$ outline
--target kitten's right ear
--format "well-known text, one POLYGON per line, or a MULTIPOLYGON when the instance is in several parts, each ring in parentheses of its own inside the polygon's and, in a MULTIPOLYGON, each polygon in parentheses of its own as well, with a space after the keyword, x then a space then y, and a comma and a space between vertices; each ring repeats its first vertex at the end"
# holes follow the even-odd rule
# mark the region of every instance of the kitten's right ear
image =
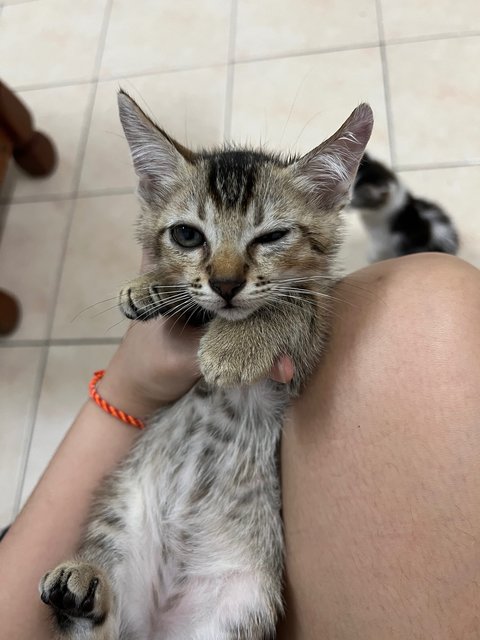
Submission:
POLYGON ((337 211, 343 208, 349 200, 349 194, 367 143, 371 134, 373 123, 373 114, 370 106, 364 103, 358 106, 340 128, 329 138, 317 147, 295 162, 291 167, 296 185, 321 209, 337 211))
POLYGON ((120 90, 118 94, 118 104, 121 123, 130 148, 132 159, 136 173, 139 178, 139 195, 148 203, 166 198, 186 169, 186 163, 192 160, 193 154, 183 147, 152 122, 133 99, 125 91, 120 90))

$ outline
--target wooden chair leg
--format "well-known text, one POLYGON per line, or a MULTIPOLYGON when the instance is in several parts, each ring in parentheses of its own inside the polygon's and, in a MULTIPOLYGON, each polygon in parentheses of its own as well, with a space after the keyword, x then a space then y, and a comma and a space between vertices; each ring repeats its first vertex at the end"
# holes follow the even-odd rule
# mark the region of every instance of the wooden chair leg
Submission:
POLYGON ((51 141, 43 134, 34 129, 32 117, 29 111, 23 103, 7 86, 0 82, 0 130, 4 139, 9 139, 12 147, 14 159, 20 167, 32 176, 47 176, 55 169, 57 157, 55 149, 51 141))
POLYGON ((55 149, 48 137, 36 130, 26 145, 14 149, 13 156, 17 164, 25 171, 31 175, 39 177, 48 175, 53 172, 56 164, 56 156, 55 149))
POLYGON ((19 322, 20 316, 20 308, 16 299, 10 294, 4 290, 0 290, 0 336, 5 336, 13 332, 16 328, 19 322))
MULTIPOLYGON (((12 157, 21 168, 32 176, 45 176, 49 174, 55 169, 57 156, 55 149, 48 137, 34 129, 31 114, 21 100, 4 84, 0 82, 0 185, 5 178, 8 162, 12 157)), ((8 292, 0 289, 0 336, 4 336, 13 332, 18 325, 20 318, 20 306, 16 299, 8 292)))
POLYGON ((7 170, 8 164, 13 152, 13 145, 11 140, 2 129, 0 125, 0 185, 1 185, 5 177, 7 170))

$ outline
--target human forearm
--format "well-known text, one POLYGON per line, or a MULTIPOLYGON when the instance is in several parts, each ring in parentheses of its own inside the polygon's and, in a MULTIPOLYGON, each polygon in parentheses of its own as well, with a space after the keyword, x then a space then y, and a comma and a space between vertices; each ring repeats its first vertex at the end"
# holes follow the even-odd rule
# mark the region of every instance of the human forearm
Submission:
POLYGON ((37 586, 43 573, 63 560, 73 555, 78 544, 93 494, 104 476, 108 474, 127 453, 138 434, 137 430, 122 423, 102 411, 92 403, 87 403, 82 409, 60 446, 27 504, 0 545, 0 565, 2 569, 0 584, 0 619, 2 623, 1 637, 23 640, 41 640, 51 638, 47 608, 40 602, 37 586))

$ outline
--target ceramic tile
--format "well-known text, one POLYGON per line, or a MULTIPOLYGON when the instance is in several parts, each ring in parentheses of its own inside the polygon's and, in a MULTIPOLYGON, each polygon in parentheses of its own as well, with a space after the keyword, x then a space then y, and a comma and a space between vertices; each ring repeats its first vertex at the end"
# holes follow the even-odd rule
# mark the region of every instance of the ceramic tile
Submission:
POLYGON ((140 105, 164 128, 183 143, 194 147, 209 146, 221 142, 223 135, 226 71, 225 67, 186 71, 139 77, 127 80, 100 83, 97 92, 81 178, 81 189, 111 188, 132 186, 136 183, 128 149, 118 117, 116 94, 120 85, 139 101, 140 105))
POLYGON ((449 169, 438 169, 434 170, 401 172, 399 175, 415 195, 436 202, 443 207, 452 219, 458 230, 460 238, 460 249, 459 256, 480 268, 480 223, 476 211, 480 181, 480 166, 449 169))
POLYGON ((23 4, 33 2, 37 2, 40 0, 3 0, 3 6, 18 4, 23 4))
POLYGON ((386 39, 425 36, 445 33, 464 32, 480 28, 480 3, 476 0, 437 0, 433 2, 420 2, 416 0, 382 0, 382 9, 385 35, 386 39))
POLYGON ((122 335, 129 324, 119 312, 116 304, 119 290, 123 283, 135 276, 140 264, 140 250, 134 239, 134 223, 139 209, 134 195, 122 195, 79 199, 76 205, 72 227, 69 239, 54 323, 53 334, 54 338, 80 338, 91 337, 108 338, 122 335))
POLYGON ((396 45, 387 47, 397 159, 399 165, 446 162, 462 162, 480 158, 480 148, 477 133, 480 129, 480 79, 475 71, 480 54, 480 36, 396 45))
POLYGON ((380 55, 377 48, 354 51, 348 51, 235 65, 235 71, 231 139, 238 141, 246 141, 254 145, 261 143, 270 148, 304 152, 317 145, 335 131, 361 101, 370 102, 375 114, 375 125, 370 147, 378 157, 389 160, 389 152, 380 55))
POLYGON ((55 170, 50 176, 43 178, 34 178, 15 168, 13 198, 32 197, 47 198, 52 195, 63 194, 71 195, 74 185, 77 156, 88 102, 91 89, 90 85, 79 85, 20 92, 19 96, 32 113, 35 128, 47 134, 53 142, 56 148, 58 156, 58 163, 55 170))
POLYGON ((82 405, 87 400, 87 385, 93 371, 106 366, 115 350, 116 346, 66 346, 50 347, 47 364, 41 392, 40 399, 23 488, 22 503, 27 499, 82 405))
POLYGON ((74 82, 90 80, 93 74, 98 40, 102 24, 106 0, 82 0, 82 2, 67 2, 63 0, 43 0, 4 6, 0 24, 0 76, 4 82, 14 87, 69 81, 74 82))
POLYGON ((14 514, 14 506, 21 467, 30 424, 33 396, 41 352, 39 348, 22 347, 12 348, 0 348, 0 488, 0 529, 10 523, 14 514))
POLYGON ((375 0, 358 0, 353 4, 350 0, 299 0, 295 2, 291 0, 238 0, 238 7, 236 41, 236 59, 250 59, 265 56, 282 55, 362 43, 376 43, 378 39, 375 5, 375 0))
POLYGON ((225 63, 227 58, 230 14, 230 0, 184 0, 174 3, 167 0, 114 0, 101 68, 101 77, 108 77, 120 75, 136 75, 151 71, 169 70, 225 63))
POLYGON ((19 299, 22 311, 21 322, 16 332, 10 336, 14 339, 39 339, 46 338, 49 318, 62 251, 65 231, 72 202, 67 200, 32 204, 14 204, 9 207, 5 226, 0 243, 0 287, 10 291, 19 299))

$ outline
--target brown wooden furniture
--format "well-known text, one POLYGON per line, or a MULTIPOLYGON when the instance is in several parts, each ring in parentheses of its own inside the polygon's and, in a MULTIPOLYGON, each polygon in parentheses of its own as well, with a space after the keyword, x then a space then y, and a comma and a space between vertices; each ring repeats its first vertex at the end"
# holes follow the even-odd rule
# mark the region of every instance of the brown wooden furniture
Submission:
MULTIPOLYGON (((4 84, 0 82, 0 186, 4 180, 9 162, 13 158, 17 165, 32 176, 39 177, 49 175, 55 168, 57 158, 55 148, 47 136, 34 130, 32 118, 28 110, 15 94, 4 84)), ((0 290, 0 336, 10 333, 16 328, 20 315, 19 305, 14 297, 6 291, 0 290)))

